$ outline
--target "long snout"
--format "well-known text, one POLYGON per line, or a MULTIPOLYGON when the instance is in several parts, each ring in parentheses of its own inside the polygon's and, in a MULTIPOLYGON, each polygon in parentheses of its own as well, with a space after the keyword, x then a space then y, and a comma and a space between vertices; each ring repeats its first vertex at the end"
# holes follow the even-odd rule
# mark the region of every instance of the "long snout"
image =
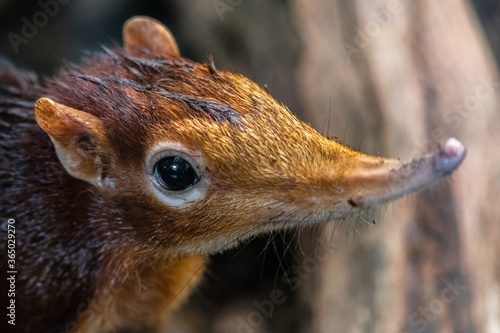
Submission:
POLYGON ((348 203, 353 207, 361 208, 375 205, 396 199, 413 192, 426 188, 451 174, 457 169, 464 159, 466 154, 466 148, 457 140, 450 137, 435 153, 424 156, 418 159, 406 160, 384 159, 366 156, 352 171, 345 176, 344 182, 349 189, 348 203))

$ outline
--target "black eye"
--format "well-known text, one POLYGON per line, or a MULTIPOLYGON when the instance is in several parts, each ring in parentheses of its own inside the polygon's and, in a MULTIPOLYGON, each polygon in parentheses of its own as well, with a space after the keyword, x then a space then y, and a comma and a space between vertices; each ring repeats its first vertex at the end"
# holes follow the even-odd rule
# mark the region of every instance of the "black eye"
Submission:
POLYGON ((181 191, 195 184, 199 180, 194 169, 187 161, 180 157, 176 156, 169 156, 158 161, 155 168, 155 173, 162 186, 169 190, 176 191, 181 191))

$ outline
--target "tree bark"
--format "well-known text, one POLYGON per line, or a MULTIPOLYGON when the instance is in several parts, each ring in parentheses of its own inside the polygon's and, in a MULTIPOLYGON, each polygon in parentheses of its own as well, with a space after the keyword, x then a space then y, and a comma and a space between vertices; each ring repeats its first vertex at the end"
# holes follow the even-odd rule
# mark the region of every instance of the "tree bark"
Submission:
MULTIPOLYGON (((310 332, 500 332, 500 227, 500 206, 496 202, 500 189, 499 79, 494 62, 480 32, 473 10, 467 1, 354 0, 349 2, 337 0, 293 0, 297 27, 304 44, 303 59, 296 79, 308 113, 306 117, 316 128, 325 130, 325 121, 331 116, 330 134, 343 134, 347 127, 345 142, 367 153, 393 157, 415 156, 433 149, 447 137, 453 136, 464 142, 468 150, 468 156, 456 174, 434 188, 389 205, 376 219, 378 224, 368 232, 362 232, 320 263, 314 280, 307 290, 313 292, 313 297, 302 292, 302 299, 312 307, 312 324, 303 330, 310 332)), ((331 234, 327 229, 322 236, 329 238, 331 234)))

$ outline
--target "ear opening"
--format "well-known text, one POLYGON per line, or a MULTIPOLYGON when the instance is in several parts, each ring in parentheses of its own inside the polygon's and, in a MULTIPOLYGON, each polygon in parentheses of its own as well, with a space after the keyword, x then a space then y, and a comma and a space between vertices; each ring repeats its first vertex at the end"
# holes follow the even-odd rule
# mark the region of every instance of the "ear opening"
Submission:
POLYGON ((64 168, 71 176, 88 182, 98 187, 102 187, 105 184, 106 176, 103 169, 103 157, 106 151, 106 139, 103 127, 102 121, 98 118, 92 115, 55 102, 48 98, 40 98, 35 105, 35 114, 36 120, 39 125, 49 136, 54 145, 59 160, 64 168))
POLYGON ((181 56, 176 42, 169 29, 159 22, 151 18, 143 16, 135 16, 130 19, 124 24, 123 31, 124 48, 126 53, 131 56, 139 57, 144 48, 153 54, 163 56, 181 56))

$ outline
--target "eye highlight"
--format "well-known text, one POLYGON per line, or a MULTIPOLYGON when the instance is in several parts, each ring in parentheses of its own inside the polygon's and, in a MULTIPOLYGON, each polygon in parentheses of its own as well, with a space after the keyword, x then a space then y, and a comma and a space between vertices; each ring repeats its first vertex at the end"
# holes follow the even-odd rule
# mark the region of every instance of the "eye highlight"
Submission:
POLYGON ((166 141, 157 143, 148 151, 145 161, 143 170, 145 179, 152 194, 163 204, 168 207, 176 209, 183 209, 196 204, 205 197, 207 188, 211 181, 210 174, 205 165, 202 152, 194 147, 189 147, 177 142, 170 142, 166 141))
POLYGON ((155 175, 158 181, 165 189, 173 191, 182 191, 194 185, 199 179, 193 166, 186 160, 178 156, 168 156, 158 161, 155 166, 155 175))

